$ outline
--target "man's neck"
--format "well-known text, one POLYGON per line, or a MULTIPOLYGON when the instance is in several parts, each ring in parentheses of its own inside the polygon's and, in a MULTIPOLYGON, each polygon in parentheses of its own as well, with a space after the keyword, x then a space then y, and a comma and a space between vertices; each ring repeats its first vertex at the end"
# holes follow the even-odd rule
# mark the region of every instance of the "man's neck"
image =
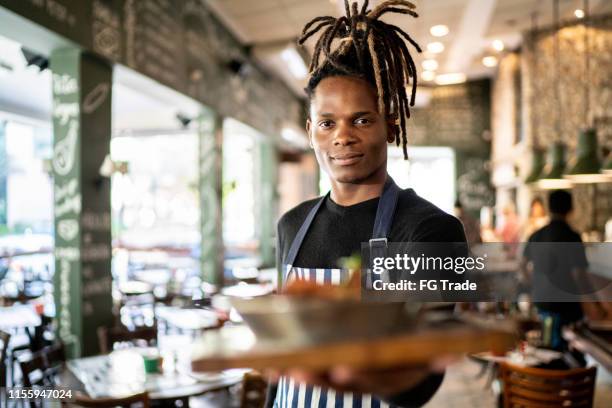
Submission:
POLYGON ((552 222, 553 221, 559 221, 567 223, 567 215, 557 214, 552 213, 550 218, 552 222))
POLYGON ((344 183, 332 181, 331 198, 337 204, 343 206, 348 206, 379 197, 382 193, 387 177, 386 168, 385 171, 379 175, 361 183, 344 183))

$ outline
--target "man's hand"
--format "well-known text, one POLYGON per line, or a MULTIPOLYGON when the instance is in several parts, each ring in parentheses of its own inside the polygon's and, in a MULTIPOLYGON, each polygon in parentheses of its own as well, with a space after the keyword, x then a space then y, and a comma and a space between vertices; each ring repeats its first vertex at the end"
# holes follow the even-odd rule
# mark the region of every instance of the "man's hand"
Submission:
POLYGON ((382 369, 357 369, 341 366, 336 367, 324 372, 316 372, 295 368, 282 373, 276 372, 268 372, 272 381, 277 381, 280 375, 286 375, 298 382, 330 388, 344 392, 369 393, 384 398, 390 397, 408 391, 421 383, 430 375, 443 372, 447 366, 458 358, 451 356, 447 356, 434 360, 429 366, 406 366, 382 369))

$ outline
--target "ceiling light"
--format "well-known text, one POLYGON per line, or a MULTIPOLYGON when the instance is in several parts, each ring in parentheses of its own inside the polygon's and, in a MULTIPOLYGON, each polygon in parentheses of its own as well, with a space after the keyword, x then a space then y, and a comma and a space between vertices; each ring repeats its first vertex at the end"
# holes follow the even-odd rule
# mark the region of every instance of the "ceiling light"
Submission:
POLYGON ((435 78, 436 77, 435 72, 426 70, 422 72, 421 77, 424 81, 433 81, 435 78))
POLYGON ((280 55, 282 59, 287 65, 287 67, 293 76, 298 79, 303 79, 307 77, 308 72, 304 61, 300 55, 295 48, 291 47, 283 50, 280 55))
POLYGON ((581 19, 585 17, 585 13, 584 10, 580 9, 576 9, 574 12, 575 17, 579 19, 581 19))
POLYGON ((436 60, 432 59, 427 59, 422 62, 422 66, 424 70, 433 71, 435 71, 438 67, 438 63, 436 60))
POLYGON ((462 83, 466 81, 466 75, 462 73, 450 73, 448 74, 442 74, 437 76, 435 80, 435 82, 439 85, 446 85, 462 83))
POLYGON ((497 66, 498 62, 497 58, 494 56, 484 56, 482 60, 482 64, 486 67, 493 67, 497 66))
POLYGON ((432 36, 437 37, 441 37, 446 36, 449 32, 449 28, 445 25, 435 25, 430 28, 430 32, 432 36))
POLYGON ((494 40, 492 43, 492 48, 497 51, 500 52, 504 50, 505 46, 503 41, 499 40, 494 40))
POLYGON ((439 42, 432 42, 427 45, 427 50, 428 52, 436 54, 441 53, 443 52, 445 48, 443 43, 439 42))

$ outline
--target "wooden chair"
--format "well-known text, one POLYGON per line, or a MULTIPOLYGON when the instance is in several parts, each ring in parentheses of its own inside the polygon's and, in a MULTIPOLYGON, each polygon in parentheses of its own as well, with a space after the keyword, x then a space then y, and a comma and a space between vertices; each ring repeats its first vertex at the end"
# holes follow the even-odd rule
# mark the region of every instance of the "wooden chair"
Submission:
POLYGON ((153 344, 157 341, 157 327, 144 327, 131 331, 121 327, 115 327, 111 328, 103 327, 98 327, 98 336, 100 349, 101 353, 108 353, 113 350, 114 343, 126 342, 133 343, 140 341, 146 342, 149 346, 153 344))
POLYGON ((31 354, 28 358, 24 359, 19 362, 22 374, 22 382, 24 387, 41 386, 49 385, 45 383, 46 378, 45 373, 47 367, 45 355, 43 351, 39 351, 31 354))
MULTIPOLYGON (((31 354, 28 358, 24 359, 19 362, 22 374, 22 384, 24 388, 39 387, 44 387, 50 385, 47 380, 46 370, 47 370, 46 360, 44 352, 42 350, 31 354)), ((35 408, 40 405, 35 401, 31 400, 27 402, 30 408, 35 408)), ((40 406, 42 407, 42 402, 40 406)))
POLYGON ((10 334, 0 330, 0 387, 6 387, 7 375, 7 353, 10 339, 11 335, 10 334))
MULTIPOLYGON (((8 365, 7 356, 7 351, 10 339, 10 334, 0 330, 0 388, 7 388, 7 369, 8 365)), ((1 405, 7 401, 1 401, 0 399, 1 405)))
POLYGON ((46 369, 45 374, 48 380, 52 384, 56 384, 56 378, 60 373, 66 361, 66 356, 64 344, 59 342, 47 347, 43 350, 44 357, 45 355, 46 369))
POLYGON ((262 375, 255 371, 244 373, 242 384, 242 389, 240 403, 240 408, 263 408, 265 403, 267 390, 267 384, 262 375))
POLYGON ((554 370, 517 366, 506 363, 502 363, 499 367, 504 389, 504 408, 514 407, 537 408, 570 407, 592 407, 593 403, 596 373, 596 367, 564 370, 554 370))
POLYGON ((142 393, 120 398, 91 398, 80 393, 76 393, 73 405, 74 406, 100 408, 120 407, 125 408, 134 406, 138 406, 144 408, 149 408, 150 404, 149 397, 147 391, 142 393))

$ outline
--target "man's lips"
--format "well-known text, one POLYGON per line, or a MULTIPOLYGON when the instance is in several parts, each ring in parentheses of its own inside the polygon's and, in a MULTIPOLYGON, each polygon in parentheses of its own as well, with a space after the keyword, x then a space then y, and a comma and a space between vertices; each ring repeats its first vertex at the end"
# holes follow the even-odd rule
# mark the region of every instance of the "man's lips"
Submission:
POLYGON ((364 155, 361 153, 344 153, 330 156, 333 162, 338 165, 342 166, 346 166, 354 164, 361 160, 364 155))

